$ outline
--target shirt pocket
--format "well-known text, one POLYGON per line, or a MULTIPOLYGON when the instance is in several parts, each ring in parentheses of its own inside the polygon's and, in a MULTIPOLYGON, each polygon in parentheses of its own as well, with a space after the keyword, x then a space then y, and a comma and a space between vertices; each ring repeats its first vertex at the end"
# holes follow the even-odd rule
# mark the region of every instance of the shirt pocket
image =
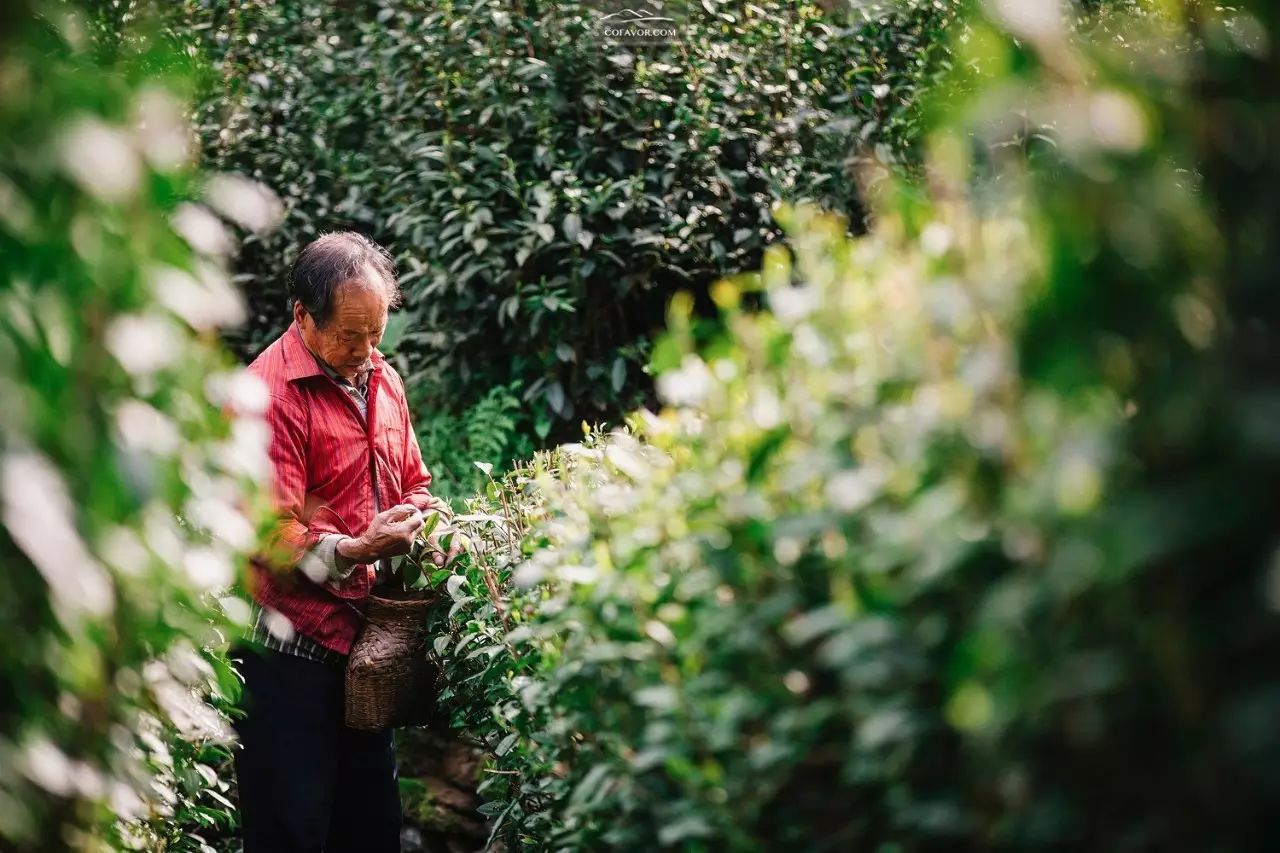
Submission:
POLYGON ((375 439, 375 445, 383 471, 382 479, 391 485, 391 494, 399 498, 402 480, 402 467, 406 449, 407 435, 405 425, 398 419, 387 421, 378 427, 378 434, 375 439))

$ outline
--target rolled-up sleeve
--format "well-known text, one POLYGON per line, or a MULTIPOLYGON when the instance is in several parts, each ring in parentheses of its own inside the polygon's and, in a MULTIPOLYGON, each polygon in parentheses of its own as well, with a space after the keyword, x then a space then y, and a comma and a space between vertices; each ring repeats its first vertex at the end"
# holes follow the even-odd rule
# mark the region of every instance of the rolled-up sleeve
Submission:
POLYGON ((310 555, 324 567, 327 578, 335 582, 343 580, 350 576, 357 564, 342 556, 337 549, 338 543, 346 537, 342 534, 334 534, 330 533, 322 536, 320 540, 312 549, 310 555))

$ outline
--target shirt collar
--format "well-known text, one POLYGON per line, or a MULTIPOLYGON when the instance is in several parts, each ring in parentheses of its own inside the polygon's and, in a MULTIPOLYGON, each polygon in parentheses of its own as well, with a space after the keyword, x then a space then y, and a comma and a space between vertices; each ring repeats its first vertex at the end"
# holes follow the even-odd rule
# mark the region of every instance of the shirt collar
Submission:
MULTIPOLYGON (((312 354, 301 338, 301 333, 295 319, 285 332, 283 344, 286 373, 286 380, 290 382, 310 377, 323 375, 332 369, 312 354)), ((371 355, 372 368, 367 375, 380 371, 384 358, 376 348, 371 355)))
POLYGON ((318 356, 313 353, 311 354, 322 371, 332 379, 338 383, 351 385, 357 388, 362 388, 366 385, 369 374, 372 372, 372 366, 358 374, 355 381, 350 380, 340 374, 330 365, 318 356))

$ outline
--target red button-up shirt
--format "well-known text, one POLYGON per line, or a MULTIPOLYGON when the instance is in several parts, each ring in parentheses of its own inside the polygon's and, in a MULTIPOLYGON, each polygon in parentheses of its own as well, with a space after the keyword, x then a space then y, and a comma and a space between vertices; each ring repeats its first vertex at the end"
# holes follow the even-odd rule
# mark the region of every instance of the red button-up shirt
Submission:
POLYGON ((250 364, 247 370, 265 383, 271 395, 266 415, 271 434, 269 454, 273 469, 273 499, 281 517, 267 548, 252 564, 250 592, 263 607, 275 610, 290 620, 295 630, 334 651, 347 654, 360 627, 364 603, 374 578, 373 565, 360 564, 342 582, 309 580, 296 567, 303 556, 328 532, 360 537, 375 515, 374 482, 385 509, 401 502, 450 515, 446 504, 427 490, 433 478, 423 462, 416 436, 411 426, 403 383, 396 371, 374 350, 367 394, 367 417, 362 418, 354 401, 320 367, 303 342, 295 322, 250 364))

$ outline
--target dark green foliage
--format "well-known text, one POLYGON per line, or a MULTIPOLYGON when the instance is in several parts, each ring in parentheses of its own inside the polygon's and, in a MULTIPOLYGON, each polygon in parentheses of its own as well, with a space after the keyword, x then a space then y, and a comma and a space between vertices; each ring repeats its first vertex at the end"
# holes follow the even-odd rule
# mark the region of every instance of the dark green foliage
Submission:
POLYGON ((284 270, 300 246, 324 230, 354 227, 389 245, 400 261, 408 318, 395 350, 409 386, 418 390, 418 426, 435 435, 477 416, 472 410, 493 387, 518 387, 521 404, 508 440, 487 446, 484 461, 505 466, 533 438, 547 442, 573 437, 580 420, 612 419, 653 396, 643 366, 669 296, 679 288, 702 293, 717 276, 758 265, 761 248, 778 235, 768 211, 778 198, 810 197, 860 219, 862 207, 853 171, 871 158, 894 161, 912 149, 920 88, 946 64, 938 46, 952 16, 950 1, 885 5, 884 10, 826 14, 813 2, 705 3, 692 5, 681 45, 632 51, 604 43, 591 29, 594 11, 577 2, 507 4, 481 0, 344 5, 208 1, 181 6, 172 26, 210 59, 201 122, 209 164, 257 177, 279 192, 288 210, 282 227, 266 239, 245 241, 238 276, 253 307, 250 325, 233 340, 245 355, 255 352, 285 325, 284 270))
POLYGON ((517 383, 513 382, 509 388, 497 387, 491 389, 472 406, 457 415, 448 412, 425 414, 418 429, 423 458, 432 460, 429 466, 433 476, 432 492, 452 500, 460 500, 481 491, 486 478, 475 465, 475 461, 527 458, 533 454, 532 440, 520 432, 521 412, 524 407, 517 394, 517 383))

